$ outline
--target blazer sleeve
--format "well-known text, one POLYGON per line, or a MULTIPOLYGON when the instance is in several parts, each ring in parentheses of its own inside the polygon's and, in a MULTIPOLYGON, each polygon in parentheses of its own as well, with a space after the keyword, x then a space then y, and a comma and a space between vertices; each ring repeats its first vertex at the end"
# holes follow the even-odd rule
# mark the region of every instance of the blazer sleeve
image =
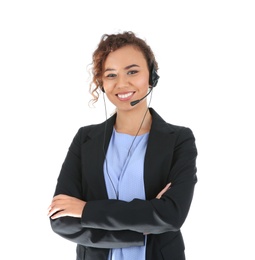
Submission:
MULTIPOLYGON (((50 219, 51 229, 60 236, 78 244, 89 247, 106 248, 116 248, 132 246, 140 246, 144 244, 144 236, 140 233, 127 230, 123 232, 106 230, 94 227, 90 227, 82 226, 80 218, 68 217, 61 217, 54 220, 50 219)), ((58 178, 54 196, 60 194, 64 194, 82 199, 81 170, 80 143, 81 145, 81 128, 74 138, 69 148, 68 152, 64 161, 58 178)))
POLYGON ((169 171, 169 180, 172 184, 170 189, 159 199, 145 200, 135 199, 130 202, 115 200, 89 201, 84 208, 82 218, 82 226, 88 228, 97 228, 114 231, 127 230, 143 233, 158 234, 170 231, 176 231, 180 229, 186 218, 193 198, 194 187, 197 181, 196 170, 196 162, 197 152, 194 135, 190 129, 182 127, 178 132, 175 143, 173 150, 173 157, 168 159, 171 160, 169 171))

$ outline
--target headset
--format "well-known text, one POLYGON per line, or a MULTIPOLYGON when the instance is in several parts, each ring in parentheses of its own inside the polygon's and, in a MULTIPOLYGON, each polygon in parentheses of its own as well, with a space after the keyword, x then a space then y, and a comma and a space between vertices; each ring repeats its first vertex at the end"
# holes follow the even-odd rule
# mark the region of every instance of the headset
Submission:
POLYGON ((155 87, 157 84, 160 77, 159 76, 157 73, 157 70, 156 72, 154 64, 152 64, 150 74, 149 83, 151 87, 155 87))

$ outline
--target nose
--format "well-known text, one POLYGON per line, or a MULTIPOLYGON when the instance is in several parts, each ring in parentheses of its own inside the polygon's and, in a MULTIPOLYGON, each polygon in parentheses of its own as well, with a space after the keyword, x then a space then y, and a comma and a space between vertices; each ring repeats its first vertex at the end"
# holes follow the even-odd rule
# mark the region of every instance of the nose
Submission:
POLYGON ((118 75, 116 85, 117 89, 118 87, 119 89, 128 87, 129 83, 127 76, 128 75, 118 75))

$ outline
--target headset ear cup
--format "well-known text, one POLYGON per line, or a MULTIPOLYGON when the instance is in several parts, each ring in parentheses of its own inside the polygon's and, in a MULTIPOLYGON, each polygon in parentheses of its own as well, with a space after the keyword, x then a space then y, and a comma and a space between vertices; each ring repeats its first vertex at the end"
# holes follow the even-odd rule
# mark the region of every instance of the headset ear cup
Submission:
POLYGON ((153 65, 152 68, 153 69, 151 69, 149 82, 150 86, 155 87, 157 84, 159 78, 160 78, 155 69, 153 65))

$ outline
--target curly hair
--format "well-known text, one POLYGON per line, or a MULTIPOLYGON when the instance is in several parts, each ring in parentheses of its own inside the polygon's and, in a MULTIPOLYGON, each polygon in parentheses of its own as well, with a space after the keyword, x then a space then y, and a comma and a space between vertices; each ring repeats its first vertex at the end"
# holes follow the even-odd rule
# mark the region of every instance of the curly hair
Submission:
POLYGON ((102 91, 102 87, 103 81, 102 83, 103 67, 104 63, 109 53, 118 49, 125 46, 130 45, 136 48, 142 52, 147 62, 148 68, 150 72, 152 66, 157 72, 158 68, 158 64, 156 60, 153 52, 150 47, 146 42, 146 41, 139 38, 131 31, 121 33, 115 34, 105 34, 102 36, 97 48, 94 52, 92 56, 92 74, 93 78, 90 84, 90 94, 94 97, 90 100, 93 104, 98 101, 100 91, 102 91))

